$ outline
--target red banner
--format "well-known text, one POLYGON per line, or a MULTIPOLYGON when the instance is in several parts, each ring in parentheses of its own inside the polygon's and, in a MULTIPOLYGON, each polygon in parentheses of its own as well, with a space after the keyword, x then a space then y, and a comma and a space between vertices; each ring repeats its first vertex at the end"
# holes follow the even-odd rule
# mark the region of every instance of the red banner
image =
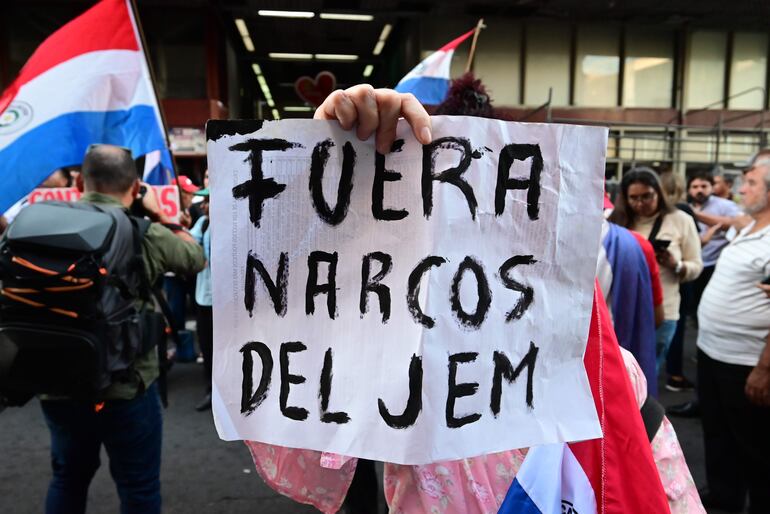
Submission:
MULTIPOLYGON (((165 185, 161 186, 151 186, 154 192, 147 194, 155 194, 159 205, 164 215, 172 222, 178 223, 180 211, 178 188, 174 185, 165 185)), ((36 188, 29 194, 28 201, 31 204, 44 201, 63 201, 70 202, 79 200, 82 194, 75 186, 68 188, 36 188)))

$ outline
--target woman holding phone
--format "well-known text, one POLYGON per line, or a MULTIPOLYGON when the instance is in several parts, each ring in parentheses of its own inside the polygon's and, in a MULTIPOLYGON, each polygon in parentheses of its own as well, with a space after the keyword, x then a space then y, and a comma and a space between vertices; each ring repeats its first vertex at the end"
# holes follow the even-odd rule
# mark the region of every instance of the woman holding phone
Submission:
POLYGON ((637 167, 625 174, 621 182, 621 188, 609 221, 640 233, 649 239, 655 250, 657 259, 661 268, 660 276, 663 289, 665 321, 657 328, 656 339, 656 352, 658 373, 665 362, 666 356, 674 334, 679 316, 680 297, 679 288, 681 283, 693 280, 702 272, 701 247, 700 238, 691 218, 686 214, 670 206, 667 201, 657 174, 651 168, 637 167))

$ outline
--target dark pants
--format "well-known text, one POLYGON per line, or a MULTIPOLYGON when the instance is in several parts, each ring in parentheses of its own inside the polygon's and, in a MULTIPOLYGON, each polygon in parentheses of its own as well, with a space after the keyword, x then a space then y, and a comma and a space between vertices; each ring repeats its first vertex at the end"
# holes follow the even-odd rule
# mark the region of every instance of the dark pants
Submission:
POLYGON ((713 274, 716 266, 714 265, 704 267, 700 275, 692 283, 693 297, 689 312, 697 319, 697 312, 700 301, 704 291, 713 274))
POLYGON ((698 357, 699 395, 704 437, 706 471, 709 490, 715 499, 727 507, 739 510, 743 508, 747 490, 749 494, 749 514, 770 514, 770 408, 757 406, 749 401, 744 392, 746 379, 753 368, 723 363, 712 359, 699 350, 698 357))
POLYGON ((350 514, 378 514, 378 483, 374 461, 363 459, 358 459, 357 466, 350 486, 343 504, 343 508, 350 514))
POLYGON ((147 391, 132 400, 107 401, 100 412, 95 412, 94 403, 74 401, 41 401, 42 409, 51 434, 51 457, 53 473, 46 500, 46 514, 76 514, 85 512, 89 485, 100 464, 99 454, 103 443, 109 458, 110 473, 116 484, 121 504, 120 513, 152 514, 161 512, 160 475, 162 428, 162 416, 157 384, 153 384, 147 391))
POLYGON ((211 306, 203 306, 197 305, 196 326, 200 350, 203 355, 206 386, 209 390, 211 389, 212 371, 213 335, 213 312, 211 306))
POLYGON ((185 328, 186 314, 186 305, 189 286, 183 278, 176 276, 165 276, 163 282, 163 289, 173 317, 173 322, 177 330, 182 330, 185 328))

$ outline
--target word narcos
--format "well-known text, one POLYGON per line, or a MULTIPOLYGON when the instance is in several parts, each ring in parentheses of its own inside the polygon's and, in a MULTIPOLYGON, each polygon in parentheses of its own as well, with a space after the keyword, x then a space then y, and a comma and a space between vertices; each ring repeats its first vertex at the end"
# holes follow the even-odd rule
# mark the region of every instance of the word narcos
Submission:
MULTIPOLYGON (((264 342, 255 341, 244 344, 240 350, 243 356, 242 367, 243 375, 241 401, 241 413, 246 416, 254 412, 267 397, 271 385, 274 362, 271 350, 264 342), (261 371, 259 383, 255 391, 253 386, 254 354, 261 360, 261 371)), ((503 380, 512 385, 526 369, 525 400, 528 409, 533 409, 533 377, 539 349, 531 341, 528 350, 515 367, 503 351, 493 351, 492 358, 494 365, 489 407, 493 417, 497 418, 501 410, 503 380)), ((448 355, 448 383, 445 410, 445 423, 448 428, 458 428, 481 419, 483 413, 477 412, 458 416, 454 411, 457 398, 475 396, 480 385, 476 382, 457 382, 458 367, 463 364, 472 365, 479 356, 479 352, 462 352, 448 355)), ((406 404, 401 412, 394 415, 380 397, 377 401, 379 414, 388 426, 395 429, 405 429, 415 424, 422 410, 423 368, 422 357, 412 354, 408 371, 409 392, 406 404)), ((306 377, 290 372, 290 354, 306 351, 307 346, 299 341, 283 342, 279 349, 280 382, 279 403, 281 413, 284 417, 297 421, 306 421, 310 413, 305 407, 289 405, 290 386, 306 383, 306 377)), ((330 412, 333 371, 333 348, 328 348, 325 353, 319 383, 319 416, 322 423, 347 424, 352 418, 344 411, 330 412)))
MULTIPOLYGON (((461 328, 472 330, 479 329, 487 317, 492 301, 492 294, 488 278, 481 262, 473 256, 466 256, 459 264, 449 287, 448 304, 455 319, 461 328), (460 294, 462 281, 470 274, 475 279, 477 300, 474 310, 470 311, 462 304, 460 294)), ((274 279, 270 274, 262 260, 250 250, 247 256, 244 289, 244 305, 249 316, 253 316, 256 300, 256 280, 258 275, 271 300, 275 314, 281 318, 287 314, 290 261, 287 252, 282 252, 279 257, 274 279)), ((307 259, 308 270, 305 291, 305 315, 315 315, 316 309, 315 300, 317 295, 325 295, 328 317, 333 320, 338 317, 337 304, 338 290, 336 277, 339 260, 338 252, 311 251, 307 259), (326 264, 326 281, 319 283, 319 266, 322 262, 326 264)), ((384 252, 376 251, 364 255, 361 262, 361 280, 359 306, 361 319, 369 312, 369 297, 374 294, 379 302, 379 309, 382 323, 387 323, 391 315, 391 289, 384 281, 392 268, 392 256, 384 252), (372 275, 372 268, 375 261, 380 270, 372 275)), ((496 275, 506 288, 519 294, 518 299, 506 314, 505 321, 510 322, 521 318, 534 301, 534 289, 514 279, 511 275, 515 267, 522 265, 531 265, 538 261, 531 255, 515 255, 503 262, 496 275)), ((419 261, 407 278, 406 306, 413 320, 429 330, 435 326, 435 319, 425 312, 419 303, 420 287, 423 276, 432 268, 441 266, 448 262, 446 258, 433 255, 419 261)))
MULTIPOLYGON (((443 137, 423 146, 421 189, 424 217, 429 220, 433 207, 433 182, 447 183, 458 188, 465 198, 471 217, 475 219, 478 202, 471 186, 463 177, 474 159, 481 159, 482 152, 473 150, 469 139, 460 137, 443 137), (456 165, 441 171, 435 171, 438 155, 442 150, 460 154, 456 165)), ((527 190, 527 213, 530 220, 537 220, 539 215, 540 180, 543 169, 543 158, 538 144, 520 144, 512 143, 503 147, 500 151, 494 202, 496 217, 504 214, 506 193, 510 190, 527 190), (515 161, 524 161, 531 158, 529 178, 513 178, 508 175, 515 161)), ((354 184, 354 171, 356 163, 356 153, 352 143, 346 142, 342 148, 343 156, 335 206, 331 207, 325 199, 322 187, 322 179, 329 157, 329 150, 335 143, 328 139, 316 144, 312 152, 309 179, 309 187, 313 206, 320 219, 331 225, 339 225, 346 217, 354 184)), ((265 178, 262 167, 264 151, 286 151, 293 148, 302 148, 301 144, 279 139, 251 139, 228 147, 232 151, 247 151, 251 165, 251 179, 233 187, 232 192, 235 199, 248 199, 250 220, 256 228, 260 228, 264 201, 278 197, 287 185, 276 182, 274 178, 265 178)), ((400 181, 402 173, 385 168, 385 156, 375 152, 375 169, 372 190, 372 214, 375 219, 383 221, 398 221, 410 215, 405 209, 384 208, 385 182, 400 181)), ((405 140, 399 139, 393 144, 393 151, 401 151, 405 140)))

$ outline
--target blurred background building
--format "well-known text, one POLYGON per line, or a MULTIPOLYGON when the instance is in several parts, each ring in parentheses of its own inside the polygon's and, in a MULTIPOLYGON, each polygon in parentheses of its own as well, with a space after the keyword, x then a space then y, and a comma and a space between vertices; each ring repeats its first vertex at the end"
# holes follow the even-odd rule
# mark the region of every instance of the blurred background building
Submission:
MULTIPOLYGON (((680 172, 716 166, 735 169, 768 140, 768 54, 770 50, 770 2, 759 0, 488 0, 466 2, 414 0, 136 0, 179 166, 185 172, 199 177, 205 165, 203 126, 208 118, 263 118, 310 117, 313 109, 296 93, 295 83, 303 76, 306 96, 313 93, 313 82, 318 76, 320 90, 326 86, 320 72, 333 73, 337 88, 367 81, 378 87, 391 87, 423 57, 473 27, 482 16, 487 26, 479 36, 473 69, 491 91, 495 104, 513 120, 600 124, 610 126, 607 178, 617 178, 632 165, 643 163, 680 172)), ((93 3, 79 0, 5 0, 0 25, 0 88, 7 87, 36 46, 50 33, 93 3)), ((454 54, 453 77, 465 71, 470 40, 454 54)))

